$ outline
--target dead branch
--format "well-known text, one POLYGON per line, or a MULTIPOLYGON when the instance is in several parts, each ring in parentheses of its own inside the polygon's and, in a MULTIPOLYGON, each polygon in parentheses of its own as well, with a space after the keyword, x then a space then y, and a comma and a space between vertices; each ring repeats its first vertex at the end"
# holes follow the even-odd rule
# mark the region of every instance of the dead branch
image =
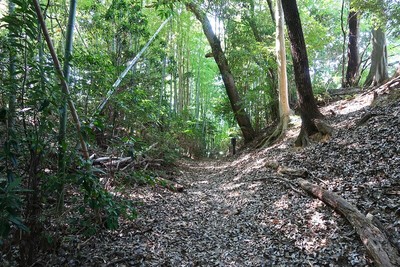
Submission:
POLYGON ((294 191, 301 195, 305 196, 305 195, 302 191, 297 189, 295 184, 291 180, 284 178, 280 176, 268 176, 268 177, 256 179, 252 181, 265 181, 263 182, 270 180, 277 180, 281 182, 292 189, 294 191))
POLYGON ((287 175, 297 177, 301 177, 305 178, 308 177, 309 174, 307 170, 303 168, 299 169, 290 168, 286 167, 279 167, 278 169, 278 173, 287 175))
POLYGON ((111 157, 107 156, 109 157, 101 157, 93 160, 93 164, 97 164, 105 162, 107 162, 103 164, 105 165, 117 165, 121 163, 127 162, 132 160, 132 157, 111 157))
POLYGON ((303 179, 299 178, 298 183, 306 192, 319 199, 343 215, 352 225, 360 237, 361 240, 368 252, 374 260, 377 266, 393 267, 400 266, 400 257, 398 251, 390 243, 386 235, 361 213, 357 208, 350 204, 343 198, 303 179))

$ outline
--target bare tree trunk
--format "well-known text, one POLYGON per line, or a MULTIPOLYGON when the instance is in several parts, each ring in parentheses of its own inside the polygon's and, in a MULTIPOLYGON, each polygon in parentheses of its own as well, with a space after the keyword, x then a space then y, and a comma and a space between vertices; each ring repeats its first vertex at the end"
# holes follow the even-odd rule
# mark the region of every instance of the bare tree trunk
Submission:
POLYGON ((371 65, 370 70, 365 82, 364 81, 364 86, 374 86, 382 84, 386 80, 388 79, 388 73, 387 66, 388 68, 387 54, 386 39, 385 34, 381 28, 372 30, 372 39, 373 47, 371 57, 371 65))
POLYGON ((285 131, 287 127, 288 123, 288 118, 290 114, 290 110, 288 96, 287 74, 286 67, 286 54, 284 32, 284 20, 281 0, 276 0, 276 9, 275 13, 276 19, 276 49, 278 69, 279 98, 279 106, 280 116, 281 122, 284 122, 283 131, 285 131))
POLYGON ((40 248, 40 240, 43 230, 43 226, 40 222, 41 211, 40 177, 40 169, 43 156, 41 152, 35 149, 29 149, 30 155, 28 166, 28 183, 27 187, 30 191, 26 198, 25 218, 25 222, 30 231, 28 232, 22 232, 20 243, 20 257, 19 262, 20 266, 32 266, 40 248))
POLYGON ((190 77, 189 73, 190 69, 190 52, 189 41, 190 37, 189 34, 188 34, 186 42, 187 45, 186 50, 186 70, 185 74, 186 82, 186 104, 185 108, 189 108, 190 104, 191 93, 190 90, 190 77))
MULTIPOLYGON (((17 93, 16 84, 16 69, 15 65, 16 57, 15 49, 14 47, 10 47, 9 64, 9 75, 11 83, 10 84, 10 88, 8 106, 8 111, 7 116, 8 114, 7 123, 9 136, 11 136, 14 130, 14 122, 16 115, 16 91, 17 93)), ((9 3, 9 13, 11 16, 14 12, 15 8, 15 4, 11 1, 9 3)), ((15 43, 15 39, 11 33, 10 33, 8 37, 9 39, 9 43, 13 44, 15 43)))
POLYGON ((346 38, 346 33, 344 25, 344 14, 345 4, 345 0, 342 0, 341 7, 341 28, 343 40, 342 45, 342 66, 341 64, 342 70, 341 69, 342 75, 341 80, 342 86, 343 87, 345 87, 345 56, 346 38))
MULTIPOLYGON (((161 112, 161 108, 163 104, 164 92, 165 94, 166 88, 166 81, 165 83, 166 77, 167 59, 167 52, 163 58, 162 67, 162 82, 159 94, 159 105, 160 109, 158 111, 158 116, 159 116, 161 112)), ((167 37, 167 44, 169 41, 169 34, 167 37)))
MULTIPOLYGON (((17 91, 16 68, 16 51, 14 45, 16 40, 10 29, 8 37, 8 43, 12 44, 9 49, 9 76, 10 82, 8 96, 8 110, 6 111, 7 127, 7 143, 12 144, 13 138, 15 142, 15 125, 17 98, 17 91)), ((17 167, 15 163, 17 162, 14 157, 13 153, 6 153, 6 165, 7 171, 11 174, 6 176, 10 184, 14 179, 13 170, 17 167)), ((9 1, 9 15, 12 16, 15 11, 15 4, 11 1, 9 1)), ((10 145, 10 148, 14 146, 10 145)))
MULTIPOLYGON (((277 91, 277 85, 275 75, 276 71, 268 62, 268 58, 264 55, 262 58, 261 62, 255 59, 256 64, 267 71, 267 75, 270 79, 271 91, 272 103, 269 103, 268 107, 270 111, 270 114, 274 121, 279 118, 279 103, 277 91)), ((254 9, 254 0, 250 0, 250 16, 246 16, 245 18, 248 22, 253 34, 256 41, 260 43, 266 43, 265 39, 260 33, 257 27, 255 18, 254 9)), ((268 4, 272 20, 275 24, 275 14, 273 9, 272 2, 268 0, 268 4)))
POLYGON ((393 76, 393 78, 400 76, 400 63, 396 70, 393 76))
POLYGON ((349 34, 348 50, 347 54, 348 56, 348 61, 346 74, 345 87, 352 87, 357 86, 358 78, 359 57, 358 40, 359 30, 358 13, 354 11, 350 11, 349 16, 348 14, 349 34))
POLYGON ((198 59, 197 72, 195 86, 195 111, 196 125, 198 125, 198 121, 200 120, 200 70, 202 66, 201 61, 200 54, 199 52, 198 59))
POLYGON ((211 25, 205 13, 200 10, 196 4, 192 3, 187 3, 186 6, 190 11, 194 13, 196 17, 201 23, 205 34, 212 49, 213 56, 217 64, 220 71, 231 106, 238 124, 241 129, 245 142, 249 142, 253 140, 255 136, 255 133, 250 121, 249 117, 245 111, 242 105, 242 101, 238 93, 235 82, 226 58, 222 50, 220 41, 214 33, 212 29, 211 25))
MULTIPOLYGON (((178 106, 177 104, 178 109, 178 113, 182 113, 183 109, 184 96, 183 95, 184 80, 183 75, 184 62, 183 49, 183 37, 181 33, 178 38, 177 45, 177 56, 178 76, 178 106)), ((182 33, 183 32, 182 27, 182 21, 179 21, 177 25, 178 29, 177 28, 178 32, 182 33)))
MULTIPOLYGON (((275 23, 275 15, 274 15, 272 2, 271 0, 267 0, 267 2, 270 13, 272 21, 275 23)), ((254 3, 253 0, 252 3, 254 3)))
POLYGON ((279 124, 271 135, 267 137, 258 144, 257 148, 264 146, 269 146, 279 139, 284 136, 287 130, 289 122, 290 114, 290 110, 288 98, 288 86, 287 82, 286 59, 285 41, 284 34, 284 16, 282 8, 282 4, 281 0, 277 0, 276 3, 275 13, 276 31, 276 40, 275 38, 276 46, 276 54, 278 69, 278 76, 279 116, 279 124))
POLYGON ((323 117, 318 108, 313 94, 311 81, 309 71, 309 66, 305 42, 298 10, 296 0, 281 0, 289 38, 291 42, 291 50, 295 79, 299 100, 299 107, 302 120, 302 125, 300 134, 296 141, 296 145, 303 146, 307 144, 306 139, 313 134, 319 132, 315 124, 314 119, 323 117))

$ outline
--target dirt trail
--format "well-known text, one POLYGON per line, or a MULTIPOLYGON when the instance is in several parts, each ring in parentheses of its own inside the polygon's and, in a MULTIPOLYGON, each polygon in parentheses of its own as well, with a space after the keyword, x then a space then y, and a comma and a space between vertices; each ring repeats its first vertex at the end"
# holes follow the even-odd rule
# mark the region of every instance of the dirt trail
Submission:
POLYGON ((55 254, 42 255, 39 260, 50 266, 373 266, 359 238, 346 220, 321 202, 309 196, 300 194, 276 179, 278 165, 293 168, 306 168, 309 174, 308 180, 340 195, 353 204, 364 214, 371 213, 382 222, 394 242, 400 247, 400 208, 398 198, 400 187, 400 105, 399 101, 389 102, 373 108, 368 107, 372 96, 365 95, 349 100, 339 101, 323 109, 329 122, 335 129, 331 139, 321 143, 313 143, 305 149, 294 149, 292 143, 299 130, 295 128, 288 133, 288 138, 272 147, 255 151, 242 151, 239 155, 216 161, 206 160, 198 161, 182 160, 168 178, 185 186, 184 192, 173 192, 163 187, 140 186, 128 190, 130 197, 138 203, 139 218, 132 222, 122 221, 118 231, 106 231, 89 239, 75 236, 65 240, 55 254), (358 123, 369 114, 373 114, 365 121, 358 123))
POLYGON ((296 128, 288 133, 288 139, 270 148, 249 152, 220 161, 181 161, 174 179, 186 186, 184 193, 173 193, 158 189, 144 193, 139 197, 146 204, 139 210, 141 217, 135 223, 136 229, 143 229, 138 238, 142 253, 137 265, 148 266, 373 266, 371 259, 367 256, 361 241, 347 221, 318 200, 299 194, 273 178, 276 174, 276 165, 307 169, 310 175, 309 180, 337 193, 358 207, 364 214, 371 213, 383 222, 385 227, 394 236, 394 242, 400 243, 399 233, 400 227, 398 199, 396 195, 386 194, 388 188, 398 188, 400 164, 398 141, 400 137, 399 101, 392 102, 373 108, 369 107, 372 98, 372 94, 358 96, 353 99, 340 101, 323 109, 335 131, 331 140, 299 150, 292 147, 293 139, 297 134, 296 128), (379 114, 359 125, 360 120, 368 113, 379 114))
POLYGON ((219 162, 206 161, 202 162, 181 162, 180 169, 182 170, 177 181, 188 186, 184 193, 171 194, 162 190, 151 196, 145 194, 141 197, 145 204, 140 211, 141 216, 136 223, 136 228, 143 229, 140 238, 142 257, 140 262, 145 266, 308 266, 316 264, 327 266, 362 266, 367 262, 364 251, 351 228, 345 221, 316 200, 301 196, 273 180, 254 181, 263 177, 262 164, 259 171, 255 168, 241 172, 240 167, 242 163, 240 158, 235 161, 219 162))

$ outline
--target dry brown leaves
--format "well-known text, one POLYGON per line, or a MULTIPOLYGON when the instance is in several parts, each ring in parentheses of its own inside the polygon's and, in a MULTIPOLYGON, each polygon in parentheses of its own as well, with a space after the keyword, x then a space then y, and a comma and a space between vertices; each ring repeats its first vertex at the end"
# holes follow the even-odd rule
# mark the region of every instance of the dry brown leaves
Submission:
POLYGON ((379 219, 394 243, 400 247, 400 115, 400 101, 372 108, 364 105, 369 101, 357 99, 334 104, 324 110, 334 109, 336 115, 327 119, 335 129, 331 139, 324 143, 314 143, 301 151, 291 147, 293 140, 289 139, 270 148, 240 155, 220 161, 182 161, 173 178, 176 182, 187 185, 183 193, 176 193, 160 187, 139 187, 131 191, 131 198, 144 204, 138 207, 139 217, 135 222, 123 222, 120 231, 105 232, 88 240, 71 238, 64 240, 61 248, 52 255, 40 255, 41 262, 49 266, 345 266, 373 266, 361 242, 347 221, 318 200, 296 193, 281 180, 267 178, 285 174, 277 173, 278 166, 306 170, 311 181, 337 193, 356 206, 365 214, 370 213, 379 219), (377 113, 361 125, 356 124, 367 112, 377 113), (354 108, 356 103, 361 105, 358 109, 354 108))

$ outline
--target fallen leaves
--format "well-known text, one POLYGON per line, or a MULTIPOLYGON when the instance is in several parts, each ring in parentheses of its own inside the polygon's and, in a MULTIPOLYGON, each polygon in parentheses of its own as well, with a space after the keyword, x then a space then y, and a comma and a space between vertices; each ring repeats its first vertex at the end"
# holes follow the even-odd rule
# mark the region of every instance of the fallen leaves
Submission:
POLYGON ((400 248, 400 203, 399 199, 400 185, 400 106, 399 102, 356 110, 353 102, 361 103, 359 98, 342 103, 342 109, 327 121, 334 128, 331 138, 323 143, 314 143, 302 150, 289 148, 292 140, 287 140, 270 148, 249 153, 222 161, 180 161, 179 166, 180 171, 174 174, 173 183, 185 185, 182 193, 177 193, 161 187, 137 187, 132 189, 133 200, 144 204, 138 207, 139 218, 133 222, 121 221, 122 228, 117 231, 107 231, 89 240, 79 236, 64 241, 57 253, 52 255, 40 254, 37 258, 49 266, 371 266, 372 262, 357 235, 346 220, 319 201, 297 193, 284 184, 299 176, 319 184, 341 196, 360 210, 365 216, 368 212, 378 219, 391 235, 394 243, 400 248), (380 114, 373 117, 367 114, 380 114), (352 112, 344 115, 344 111, 352 112))

